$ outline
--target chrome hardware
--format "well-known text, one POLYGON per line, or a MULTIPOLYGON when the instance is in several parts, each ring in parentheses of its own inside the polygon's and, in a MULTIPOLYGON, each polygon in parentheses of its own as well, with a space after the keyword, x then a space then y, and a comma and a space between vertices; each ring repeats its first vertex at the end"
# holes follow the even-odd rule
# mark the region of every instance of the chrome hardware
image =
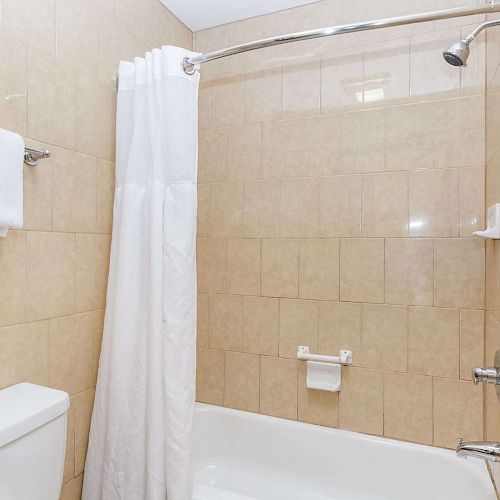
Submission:
POLYGON ((496 388, 497 399, 500 401, 500 350, 497 350, 495 354, 494 364, 494 368, 480 368, 480 367, 472 369, 472 378, 476 386, 480 383, 494 384, 496 388))
MULTIPOLYGON (((186 74, 191 75, 196 71, 196 65, 237 54, 273 46, 295 42, 351 33, 406 25, 462 17, 483 14, 491 14, 500 11, 500 1, 490 0, 487 4, 468 7, 461 7, 373 20, 369 21, 325 27, 317 29, 278 35, 237 45, 207 53, 184 58, 181 63, 183 69, 186 74)), ((464 48, 468 55, 468 46, 477 34, 488 27, 496 25, 498 21, 488 21, 480 26, 463 41, 465 45, 460 48, 462 54, 464 48)), ((456 58, 457 65, 463 65, 462 61, 456 58)), ((450 64, 454 64, 455 59, 447 59, 450 64)))
POLYGON ((462 438, 459 438, 456 452, 458 457, 465 457, 469 456, 487 461, 496 462, 500 462, 500 443, 490 442, 464 442, 462 438))
POLYGON ((491 0, 488 4, 479 6, 455 8, 374 20, 363 22, 326 27, 318 29, 279 35, 250 42, 215 51, 186 58, 183 62, 184 71, 191 75, 193 71, 193 66, 199 64, 241 53, 267 47, 299 41, 363 31, 392 27, 459 17, 500 12, 500 3, 491 0))
MULTIPOLYGON (((485 22, 476 28, 465 38, 452 44, 443 54, 443 56, 448 63, 454 66, 461 67, 467 66, 467 60, 470 54, 470 45, 474 40, 483 30, 500 25, 500 20, 493 20, 485 22)), ((494 7, 495 3, 491 3, 492 7, 494 7)))
POLYGON ((184 57, 182 61, 182 67, 185 73, 189 75, 193 75, 194 74, 196 70, 196 66, 193 64, 191 64, 188 57, 184 57))
POLYGON ((24 161, 27 165, 32 166, 37 166, 40 160, 51 157, 51 152, 48 150, 42 150, 26 146, 25 148, 24 161))
MULTIPOLYGON (((494 27, 500 25, 500 20, 496 20, 486 21, 473 30, 465 39, 466 43, 469 44, 483 31, 491 27, 494 27)), ((493 2, 492 7, 495 7, 495 4, 493 2)))
POLYGON ((473 368, 472 372, 474 384, 477 385, 480 383, 487 383, 491 384, 500 385, 500 370, 493 368, 473 368))

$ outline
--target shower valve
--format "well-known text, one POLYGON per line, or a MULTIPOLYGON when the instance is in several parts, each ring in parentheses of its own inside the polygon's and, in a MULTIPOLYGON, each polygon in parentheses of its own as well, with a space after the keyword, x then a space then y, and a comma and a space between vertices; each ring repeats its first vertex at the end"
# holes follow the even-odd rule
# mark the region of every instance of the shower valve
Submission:
POLYGON ((474 384, 477 385, 482 382, 483 383, 487 383, 491 384, 500 385, 500 370, 496 368, 474 368, 472 372, 474 384))
POLYGON ((494 363, 494 368, 474 368, 472 371, 472 378, 475 385, 482 383, 492 384, 496 386, 495 392, 496 391, 497 398, 500 402, 500 350, 497 350, 495 354, 494 363))

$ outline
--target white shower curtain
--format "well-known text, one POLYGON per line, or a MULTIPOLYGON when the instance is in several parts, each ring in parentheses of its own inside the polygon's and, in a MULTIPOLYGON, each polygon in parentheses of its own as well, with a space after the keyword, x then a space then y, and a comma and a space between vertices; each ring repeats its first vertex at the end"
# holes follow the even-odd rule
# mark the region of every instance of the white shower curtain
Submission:
POLYGON ((197 162, 197 115, 199 74, 186 75, 181 66, 182 59, 192 53, 173 47, 163 47, 131 62, 120 63, 117 120, 117 168, 112 245, 104 333, 83 489, 83 500, 191 500, 191 441, 195 386, 196 271, 195 255, 197 196, 196 180, 197 162))

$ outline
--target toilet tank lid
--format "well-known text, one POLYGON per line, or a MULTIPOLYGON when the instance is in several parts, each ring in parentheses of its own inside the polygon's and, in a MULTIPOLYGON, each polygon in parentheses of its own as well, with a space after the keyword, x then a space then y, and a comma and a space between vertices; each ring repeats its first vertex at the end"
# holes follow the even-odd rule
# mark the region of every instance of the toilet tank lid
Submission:
POLYGON ((0 447, 5 445, 38 428, 66 412, 69 406, 69 395, 65 392, 28 383, 20 383, 0 391, 0 447))

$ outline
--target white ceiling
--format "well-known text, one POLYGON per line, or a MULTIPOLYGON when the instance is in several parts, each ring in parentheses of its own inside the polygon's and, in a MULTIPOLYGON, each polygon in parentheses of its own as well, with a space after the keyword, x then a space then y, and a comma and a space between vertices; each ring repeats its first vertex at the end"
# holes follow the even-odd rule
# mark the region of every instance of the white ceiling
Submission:
POLYGON ((204 29, 252 17, 282 10, 310 3, 318 0, 161 0, 163 4, 187 26, 194 32, 204 29))

